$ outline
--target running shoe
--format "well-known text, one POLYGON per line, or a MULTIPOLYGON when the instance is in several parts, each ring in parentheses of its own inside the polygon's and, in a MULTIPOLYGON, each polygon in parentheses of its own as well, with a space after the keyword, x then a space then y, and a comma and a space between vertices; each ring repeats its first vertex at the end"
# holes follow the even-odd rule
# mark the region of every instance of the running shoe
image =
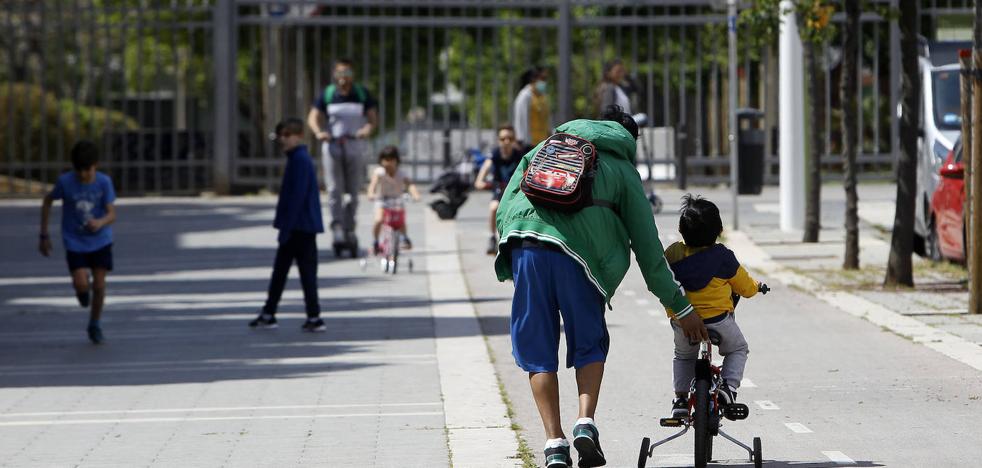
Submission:
POLYGON ((585 468, 602 466, 606 464, 606 460, 601 448, 599 440, 599 432, 594 424, 576 424, 573 429, 573 433, 574 437, 573 444, 577 451, 578 455, 578 467, 585 468))
POLYGON ((90 292, 87 291, 83 293, 75 293, 79 304, 82 308, 87 308, 90 303, 90 292))
POLYGON ((496 255, 498 247, 497 243, 497 239, 493 236, 492 235, 489 239, 488 245, 486 251, 487 255, 496 255))
POLYGON ((249 322, 249 327, 254 328, 269 329, 273 329, 278 327, 277 321, 275 316, 268 314, 264 313, 260 313, 260 315, 255 319, 249 322))
POLYGON ((308 332, 326 332, 326 327, 325 322, 319 318, 314 319, 309 319, 302 325, 302 330, 308 332))
POLYGON ((570 454, 570 449, 569 445, 564 445, 562 446, 546 448, 544 451, 546 468, 565 468, 572 467, 572 460, 570 454))
POLYGON ((727 406, 736 402, 737 393, 728 383, 724 381, 720 387, 719 391, 717 395, 717 400, 720 406, 723 407, 727 406))
POLYGON ((689 416, 689 409, 687 400, 684 398, 675 398, 672 402, 672 418, 685 418, 689 416))
POLYGON ((96 325, 89 325, 87 329, 87 333, 90 340, 93 344, 101 344, 104 340, 104 336, 100 326, 96 325))

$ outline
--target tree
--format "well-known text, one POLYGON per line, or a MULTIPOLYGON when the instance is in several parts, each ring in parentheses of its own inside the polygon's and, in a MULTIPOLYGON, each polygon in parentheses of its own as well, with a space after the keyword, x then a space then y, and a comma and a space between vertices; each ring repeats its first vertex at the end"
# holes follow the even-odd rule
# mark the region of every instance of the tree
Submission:
POLYGON ((900 127, 900 156, 897 169, 897 184, 895 218, 892 234, 891 245, 884 285, 891 287, 901 285, 913 287, 912 261, 917 151, 917 136, 919 125, 918 106, 921 86, 918 68, 917 23, 919 9, 917 0, 899 0, 899 24, 901 36, 902 94, 901 104, 902 112, 900 127))
POLYGON ((843 113, 842 125, 844 169, 844 188, 846 195, 846 205, 845 220, 846 238, 843 268, 849 270, 859 268, 859 228, 856 160, 858 135, 857 134, 857 56, 859 52, 860 22, 860 4, 856 1, 845 1, 846 24, 843 33, 843 61, 842 76, 840 80, 840 91, 843 113))
POLYGON ((799 0, 795 7, 801 26, 799 30, 803 43, 806 65, 808 72, 808 91, 812 112, 812 120, 808 128, 810 147, 810 153, 807 183, 805 227, 803 242, 818 242, 821 225, 820 207, 821 199, 821 158, 826 152, 824 136, 825 112, 825 49, 835 32, 830 21, 834 8, 824 0, 799 0))

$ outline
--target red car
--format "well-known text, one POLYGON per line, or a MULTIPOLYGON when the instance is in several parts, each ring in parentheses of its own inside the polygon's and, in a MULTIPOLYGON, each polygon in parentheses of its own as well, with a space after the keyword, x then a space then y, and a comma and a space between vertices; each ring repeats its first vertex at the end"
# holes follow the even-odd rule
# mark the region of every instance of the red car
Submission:
POLYGON ((963 151, 960 139, 950 152, 940 170, 940 182, 931 199, 931 207, 932 217, 929 235, 926 243, 928 256, 935 260, 947 259, 960 262, 966 260, 965 249, 965 219, 964 215, 965 193, 965 170, 963 162, 963 151))

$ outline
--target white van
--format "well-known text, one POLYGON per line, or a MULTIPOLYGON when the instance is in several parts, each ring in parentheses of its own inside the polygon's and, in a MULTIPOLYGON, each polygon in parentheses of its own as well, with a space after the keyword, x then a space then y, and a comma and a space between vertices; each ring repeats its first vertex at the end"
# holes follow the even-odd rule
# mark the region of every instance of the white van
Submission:
POLYGON ((959 137, 961 132, 960 83, 960 68, 958 62, 958 49, 971 48, 971 42, 935 42, 920 48, 919 66, 922 80, 921 109, 921 130, 918 137, 918 152, 914 249, 919 255, 937 258, 937 246, 930 206, 930 200, 939 182, 938 170, 959 137))

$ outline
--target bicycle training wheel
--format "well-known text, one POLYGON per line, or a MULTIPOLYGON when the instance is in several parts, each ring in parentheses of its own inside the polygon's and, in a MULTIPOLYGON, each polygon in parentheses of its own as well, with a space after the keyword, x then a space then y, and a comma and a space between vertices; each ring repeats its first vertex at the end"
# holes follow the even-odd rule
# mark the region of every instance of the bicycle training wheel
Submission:
POLYGON ((753 462, 755 468, 762 468, 762 461, 761 440, 758 436, 753 439, 753 462))
POLYGON ((648 457, 648 453, 650 448, 650 438, 644 437, 642 440, 641 447, 638 460, 637 468, 645 468, 648 457))

